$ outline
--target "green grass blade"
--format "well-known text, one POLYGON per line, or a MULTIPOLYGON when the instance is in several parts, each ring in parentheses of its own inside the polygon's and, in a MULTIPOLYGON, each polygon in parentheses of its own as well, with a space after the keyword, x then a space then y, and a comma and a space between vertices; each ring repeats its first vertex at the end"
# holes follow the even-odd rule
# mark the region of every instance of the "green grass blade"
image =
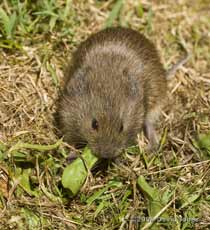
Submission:
POLYGON ((9 18, 6 12, 0 7, 0 21, 3 26, 4 30, 4 31, 6 34, 7 37, 9 34, 9 18))
POLYGON ((108 18, 105 24, 105 27, 110 27, 112 26, 114 21, 119 15, 119 14, 124 2, 124 0, 118 0, 115 4, 111 12, 110 13, 108 18))
POLYGON ((9 17, 5 11, 5 10, 0 7, 0 22, 3 26, 4 31, 7 38, 12 38, 13 32, 16 22, 17 18, 16 13, 14 13, 9 17))

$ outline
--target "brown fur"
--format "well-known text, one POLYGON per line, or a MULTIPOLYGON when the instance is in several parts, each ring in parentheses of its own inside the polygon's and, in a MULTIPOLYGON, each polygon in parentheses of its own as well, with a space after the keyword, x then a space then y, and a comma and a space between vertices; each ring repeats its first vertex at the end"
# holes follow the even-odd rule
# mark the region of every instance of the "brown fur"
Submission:
POLYGON ((153 127, 154 118, 157 117, 157 113, 158 109, 161 105, 166 94, 166 74, 163 68, 156 50, 153 44, 141 34, 131 29, 119 28, 110 28, 99 32, 91 36, 81 44, 73 56, 73 59, 66 74, 65 86, 59 99, 57 114, 58 127, 64 136, 64 140, 77 147, 87 143, 96 155, 103 158, 112 158, 117 156, 123 148, 135 143, 136 137, 145 125, 146 133, 152 144, 155 144, 155 135, 153 127), (97 127, 93 128, 93 119, 97 120, 97 127))

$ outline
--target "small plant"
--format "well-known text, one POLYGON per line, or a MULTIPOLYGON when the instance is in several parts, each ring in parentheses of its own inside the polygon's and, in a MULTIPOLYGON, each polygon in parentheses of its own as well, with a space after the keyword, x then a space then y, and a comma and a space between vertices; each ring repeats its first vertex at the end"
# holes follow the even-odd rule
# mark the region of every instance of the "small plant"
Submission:
POLYGON ((9 15, 8 15, 4 9, 0 7, 0 25, 2 25, 2 27, 0 27, 1 32, 3 35, 4 36, 8 39, 12 39, 13 37, 13 35, 15 28, 17 20, 17 17, 15 11, 13 14, 9 15))

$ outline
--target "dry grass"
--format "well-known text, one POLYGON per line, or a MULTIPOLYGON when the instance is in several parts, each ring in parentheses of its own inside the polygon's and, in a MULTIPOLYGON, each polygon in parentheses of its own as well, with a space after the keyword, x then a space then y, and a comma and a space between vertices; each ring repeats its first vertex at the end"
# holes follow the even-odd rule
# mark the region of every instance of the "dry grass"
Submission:
MULTIPOLYGON (((60 0, 55 3, 54 12, 64 14, 65 2, 70 2, 70 7, 67 16, 62 19, 57 18, 55 25, 49 24, 49 20, 53 21, 52 16, 45 15, 42 0, 37 3, 23 1, 23 13, 25 20, 18 18, 12 37, 8 36, 1 26, 0 49, 0 197, 0 229, 134 229, 138 229, 149 222, 140 223, 138 219, 134 221, 136 217, 148 216, 148 207, 147 200, 136 183, 138 176, 144 175, 150 185, 157 188, 160 192, 167 191, 171 194, 170 205, 167 210, 170 215, 177 222, 159 225, 156 229, 208 229, 210 225, 210 185, 209 181, 210 171, 209 153, 195 146, 195 140, 200 133, 205 134, 210 131, 210 11, 209 0, 150 1, 126 0, 114 24, 132 27, 142 32, 154 42, 159 50, 166 69, 183 55, 183 46, 193 54, 189 62, 178 71, 175 78, 170 82, 167 104, 162 112, 162 116, 158 127, 162 135, 163 147, 153 161, 150 156, 128 153, 124 155, 125 161, 120 165, 110 165, 106 171, 98 170, 88 181, 79 195, 73 198, 68 198, 67 193, 61 186, 60 181, 61 173, 66 162, 65 157, 68 153, 69 149, 64 143, 57 148, 43 152, 33 148, 11 151, 12 146, 20 142, 26 142, 34 144, 51 144, 56 143, 58 139, 54 133, 53 118, 54 106, 63 77, 63 72, 72 51, 78 44, 90 34, 104 27, 110 12, 116 1, 111 0, 105 1, 68 1, 60 0), (88 198, 108 185, 110 181, 116 181, 117 185, 106 189, 97 196, 92 202, 88 203, 88 198), (178 221, 180 217, 199 218, 199 223, 178 221), (31 188, 24 186, 23 175, 29 176, 31 188), (33 13, 38 12, 44 13, 38 15, 33 13), (4 48, 5 44, 9 44, 8 48, 4 48)), ((16 11, 17 1, 8 1, 4 0, 0 5, 9 15, 16 11)))

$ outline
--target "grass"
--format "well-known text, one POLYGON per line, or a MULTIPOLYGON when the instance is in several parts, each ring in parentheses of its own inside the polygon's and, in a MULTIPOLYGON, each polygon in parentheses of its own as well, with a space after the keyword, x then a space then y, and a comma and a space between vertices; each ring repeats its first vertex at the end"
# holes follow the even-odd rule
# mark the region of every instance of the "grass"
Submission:
POLYGON ((0 4, 0 149, 0 229, 121 229, 210 229, 210 134, 210 40, 209 36, 210 24, 210 16, 209 1, 202 0, 194 1, 158 1, 118 0, 99 1, 46 0, 42 1, 18 0, 3 0, 0 4), (109 164, 106 170, 94 170, 77 196, 73 197, 61 186, 61 175, 67 164, 66 158, 71 150, 67 144, 59 141, 54 132, 53 121, 53 114, 58 93, 63 81, 63 73, 72 52, 78 44, 92 33, 111 25, 119 25, 131 27, 143 33, 154 42, 160 52, 163 63, 167 69, 183 55, 183 46, 193 54, 191 60, 177 72, 176 77, 170 82, 167 102, 157 127, 161 136, 161 149, 155 156, 143 151, 144 140, 139 136, 139 146, 128 149, 123 155, 123 160, 119 165, 109 164))

